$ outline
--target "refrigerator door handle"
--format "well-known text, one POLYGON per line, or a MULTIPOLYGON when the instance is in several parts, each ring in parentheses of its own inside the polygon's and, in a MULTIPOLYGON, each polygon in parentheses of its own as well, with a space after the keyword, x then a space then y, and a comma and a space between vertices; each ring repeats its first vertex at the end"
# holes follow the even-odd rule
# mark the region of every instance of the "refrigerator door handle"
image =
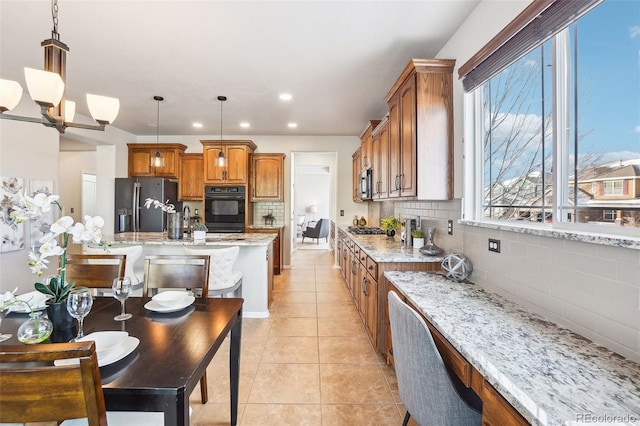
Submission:
POLYGON ((133 184, 133 198, 132 202, 133 202, 132 206, 133 210, 133 232, 139 232, 140 226, 140 210, 139 212, 140 204, 140 193, 141 185, 138 181, 133 184))

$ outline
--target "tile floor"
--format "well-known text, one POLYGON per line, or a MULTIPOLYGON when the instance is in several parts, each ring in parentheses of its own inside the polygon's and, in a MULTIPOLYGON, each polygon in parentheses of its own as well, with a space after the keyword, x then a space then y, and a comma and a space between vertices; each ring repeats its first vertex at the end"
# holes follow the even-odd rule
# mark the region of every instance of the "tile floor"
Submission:
MULTIPOLYGON (((399 400, 394 372, 372 348, 338 269, 334 269, 332 251, 298 251, 292 259, 292 268, 284 270, 280 276, 276 276, 276 289, 270 317, 266 319, 244 319, 241 352, 241 369, 238 418, 240 425, 401 425, 405 410, 399 400)), ((229 400, 228 351, 220 350, 208 369, 209 402, 204 405, 200 403, 200 393, 197 387, 191 395, 192 426, 229 425, 229 400)))

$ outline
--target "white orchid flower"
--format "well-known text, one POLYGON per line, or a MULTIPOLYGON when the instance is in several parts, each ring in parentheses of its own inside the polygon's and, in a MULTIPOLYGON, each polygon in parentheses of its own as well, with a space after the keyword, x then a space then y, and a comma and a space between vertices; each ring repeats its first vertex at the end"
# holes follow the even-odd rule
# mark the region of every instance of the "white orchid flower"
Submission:
POLYGON ((100 243, 101 235, 100 227, 104 225, 104 221, 102 217, 98 216, 94 217, 89 216, 85 216, 85 223, 83 224, 79 223, 79 222, 74 225, 71 231, 73 237, 73 241, 77 243, 80 242, 88 242, 92 241, 100 243), (99 239, 96 241, 96 233, 99 233, 99 239))
POLYGON ((38 193, 34 196, 33 201, 34 203, 41 212, 47 212, 51 210, 51 205, 59 199, 59 195, 48 195, 44 193, 38 193))
POLYGON ((41 255, 41 258, 44 258, 52 256, 58 256, 63 254, 65 250, 62 247, 58 246, 57 241, 53 239, 44 244, 40 247, 39 251, 41 255))
POLYGON ((73 219, 69 216, 63 216, 51 225, 50 230, 57 235, 71 231, 73 224, 73 219))
POLYGON ((44 244, 48 243, 49 241, 54 240, 57 238, 57 235, 51 232, 49 232, 39 239, 39 243, 44 244))
POLYGON ((165 204, 155 199, 151 198, 147 198, 145 201, 145 206, 148 210, 152 204, 155 208, 159 208, 164 211, 167 212, 174 212, 176 207, 172 204, 170 204, 168 198, 165 204))

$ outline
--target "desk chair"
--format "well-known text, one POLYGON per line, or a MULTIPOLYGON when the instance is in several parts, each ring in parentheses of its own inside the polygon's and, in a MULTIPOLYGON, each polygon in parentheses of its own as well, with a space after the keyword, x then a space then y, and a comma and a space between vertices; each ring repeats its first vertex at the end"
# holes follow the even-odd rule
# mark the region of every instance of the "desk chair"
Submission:
POLYGON ((329 227, 329 223, 328 219, 322 218, 316 223, 315 227, 311 228, 307 227, 307 229, 303 232, 302 237, 302 244, 305 238, 316 238, 316 244, 319 244, 319 239, 324 238, 328 243, 329 227))
POLYGON ((0 390, 0 423, 21 424, 27 422, 62 422, 61 426, 74 426, 87 425, 91 426, 122 425, 149 426, 162 424, 164 417, 163 413, 137 412, 106 412, 94 341, 86 342, 30 345, 0 345, 0 390), (77 358, 80 362, 65 366, 50 365, 54 360, 77 358))
POLYGON ((211 249, 197 249, 184 247, 185 253, 192 255, 206 255, 210 256, 210 264, 208 290, 208 297, 213 297, 218 295, 223 297, 232 292, 234 297, 242 297, 242 281, 243 275, 242 271, 232 269, 239 253, 239 246, 234 247, 211 249))
MULTIPOLYGON (((150 297, 157 293, 161 289, 182 289, 191 290, 196 297, 207 297, 208 292, 209 272, 210 259, 208 255, 154 255, 156 256, 145 256, 145 268, 143 288, 143 296, 150 297)), ((201 396, 201 400, 204 405, 208 401, 208 396, 206 370, 200 380, 201 396)))
POLYGON ((406 426, 411 416, 421 425, 457 426, 481 424, 481 413, 472 407, 456 390, 456 384, 447 369, 436 347, 430 332, 424 320, 414 310, 401 300, 395 292, 388 292, 389 313, 396 373, 400 397, 407 410, 403 425, 406 426))
POLYGON ((103 289, 111 290, 114 278, 125 276, 126 266, 126 255, 120 254, 68 254, 66 260, 66 273, 65 277, 66 281, 81 286, 98 289, 98 293, 103 289))

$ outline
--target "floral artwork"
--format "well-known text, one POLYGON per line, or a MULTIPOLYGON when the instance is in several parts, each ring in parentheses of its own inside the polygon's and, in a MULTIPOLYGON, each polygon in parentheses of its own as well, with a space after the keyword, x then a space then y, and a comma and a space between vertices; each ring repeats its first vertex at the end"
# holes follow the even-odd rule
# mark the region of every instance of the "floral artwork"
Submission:
POLYGON ((12 224, 9 217, 10 207, 16 203, 20 199, 20 195, 23 190, 24 183, 22 178, 12 177, 0 177, 2 184, 0 188, 0 237, 2 238, 0 248, 0 252, 6 252, 22 250, 24 247, 24 223, 12 224))
MULTIPOLYGON (((48 233, 51 226, 55 220, 55 210, 52 209, 30 220, 30 242, 32 250, 39 249, 42 244, 39 240, 48 233)), ((53 194, 53 180, 42 180, 30 179, 30 187, 29 194, 32 198, 38 193, 42 193, 48 196, 53 194)))

